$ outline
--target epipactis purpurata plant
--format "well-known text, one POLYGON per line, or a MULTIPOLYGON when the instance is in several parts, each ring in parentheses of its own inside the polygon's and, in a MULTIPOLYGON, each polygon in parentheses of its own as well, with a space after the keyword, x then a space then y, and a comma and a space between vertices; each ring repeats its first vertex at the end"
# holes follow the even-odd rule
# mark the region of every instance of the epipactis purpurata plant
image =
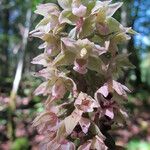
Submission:
POLYGON ((94 0, 58 0, 59 7, 58 5, 51 3, 41 4, 37 6, 36 13, 43 16, 43 18, 32 32, 30 32, 31 36, 41 38, 45 42, 38 47, 45 50, 42 54, 33 59, 32 63, 35 64, 43 65, 43 69, 36 73, 35 76, 44 78, 43 82, 35 91, 35 95, 43 95, 48 97, 45 103, 45 111, 36 118, 33 123, 40 133, 44 135, 45 139, 41 142, 40 147, 43 150, 89 150, 94 149, 98 150, 115 149, 115 145, 111 137, 108 132, 112 125, 120 124, 124 124, 127 114, 124 110, 123 103, 126 102, 127 96, 126 92, 131 92, 127 87, 116 81, 123 73, 124 68, 133 67, 133 66, 128 59, 129 54, 120 54, 117 46, 130 39, 129 34, 136 34, 131 28, 123 27, 117 20, 112 17, 115 12, 123 5, 120 2, 111 4, 111 0, 102 2, 94 0))

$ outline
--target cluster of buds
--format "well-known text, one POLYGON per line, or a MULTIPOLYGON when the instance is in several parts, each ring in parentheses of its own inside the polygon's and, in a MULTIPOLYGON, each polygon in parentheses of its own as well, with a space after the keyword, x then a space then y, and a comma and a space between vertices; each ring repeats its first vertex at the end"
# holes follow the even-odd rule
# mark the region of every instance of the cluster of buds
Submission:
POLYGON ((91 150, 89 149, 106 150, 111 148, 107 142, 107 136, 104 131, 105 126, 112 123, 119 124, 123 124, 127 115, 122 104, 127 100, 127 92, 131 92, 127 87, 116 81, 118 77, 122 74, 124 68, 133 66, 128 59, 128 54, 120 54, 118 50, 118 45, 130 39, 129 34, 136 34, 131 28, 123 27, 117 20, 112 17, 115 12, 121 7, 122 3, 118 2, 118 3, 111 4, 111 0, 102 2, 94 0, 58 0, 58 5, 51 3, 41 4, 37 6, 36 13, 44 17, 30 34, 43 40, 45 42, 38 47, 45 50, 42 54, 33 59, 32 63, 35 64, 43 65, 43 69, 36 73, 35 76, 43 78, 43 82, 35 91, 36 96, 41 94, 48 97, 45 103, 45 111, 36 118, 33 122, 33 126, 37 127, 38 131, 45 136, 39 147, 43 150, 91 150))

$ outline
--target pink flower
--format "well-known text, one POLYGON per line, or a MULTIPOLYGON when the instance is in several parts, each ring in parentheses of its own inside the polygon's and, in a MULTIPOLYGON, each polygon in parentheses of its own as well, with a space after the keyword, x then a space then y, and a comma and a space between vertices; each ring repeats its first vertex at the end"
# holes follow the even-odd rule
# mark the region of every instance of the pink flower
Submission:
POLYGON ((46 133, 50 131, 50 132, 55 131, 58 129, 59 125, 59 123, 57 115, 55 113, 49 112, 48 111, 41 114, 41 115, 36 118, 35 119, 33 122, 33 126, 37 127, 38 131, 41 133, 46 133))
POLYGON ((74 105, 75 105, 76 108, 83 111, 84 112, 93 112, 94 110, 94 108, 98 108, 99 106, 98 102, 90 96, 89 96, 86 94, 81 92, 77 98, 74 105))
POLYGON ((113 81, 109 81, 103 85, 103 86, 99 88, 95 94, 95 96, 96 98, 98 93, 99 93, 103 95, 105 97, 107 97, 109 93, 114 92, 112 91, 116 91, 117 94, 126 98, 127 96, 126 92, 130 92, 130 91, 127 87, 116 81, 112 80, 113 81))
POLYGON ((86 118, 82 117, 83 111, 79 110, 80 109, 75 109, 71 114, 71 115, 65 118, 64 122, 67 135, 71 134, 73 136, 80 136, 76 132, 75 130, 74 130, 77 125, 80 125, 82 130, 81 134, 83 135, 87 133, 89 128, 91 124, 90 120, 86 118))
POLYGON ((47 68, 42 70, 35 74, 35 76, 41 76, 45 78, 46 80, 46 81, 39 85, 39 87, 34 91, 35 95, 39 95, 43 94, 44 96, 50 94, 50 95, 53 101, 54 100, 55 100, 63 98, 66 92, 69 91, 73 93, 75 96, 77 89, 75 82, 70 78, 65 76, 65 74, 59 72, 56 68, 48 67, 47 68))

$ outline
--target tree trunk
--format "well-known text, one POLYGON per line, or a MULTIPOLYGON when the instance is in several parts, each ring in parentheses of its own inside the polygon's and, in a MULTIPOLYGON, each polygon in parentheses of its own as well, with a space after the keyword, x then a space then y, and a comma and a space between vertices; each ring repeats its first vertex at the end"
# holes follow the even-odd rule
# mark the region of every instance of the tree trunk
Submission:
POLYGON ((13 129, 13 114, 16 106, 15 102, 18 90, 22 75, 24 59, 25 52, 26 46, 27 48, 28 35, 30 27, 31 15, 31 9, 30 7, 27 11, 26 16, 25 26, 24 33, 22 41, 22 45, 20 50, 19 53, 19 58, 17 67, 15 76, 12 89, 10 97, 9 105, 10 111, 9 115, 8 130, 8 134, 10 139, 13 140, 14 136, 13 129))

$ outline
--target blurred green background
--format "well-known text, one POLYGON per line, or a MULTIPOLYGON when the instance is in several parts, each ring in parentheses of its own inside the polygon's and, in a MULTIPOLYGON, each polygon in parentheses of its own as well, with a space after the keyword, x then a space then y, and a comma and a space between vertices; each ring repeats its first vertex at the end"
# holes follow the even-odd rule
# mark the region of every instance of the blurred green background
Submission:
MULTIPOLYGON (((32 39, 28 37, 28 32, 33 29, 41 18, 33 13, 37 4, 48 2, 56 2, 56 0, 0 0, 0 150, 6 150, 10 149, 15 150, 26 150, 30 149, 34 150, 38 149, 38 143, 44 138, 38 134, 31 126, 32 121, 38 112, 41 112, 43 107, 43 100, 46 98, 33 96, 33 91, 42 80, 33 77, 32 73, 41 68, 31 64, 31 59, 42 52, 38 47, 41 43, 41 41, 37 39, 32 39)), ((129 101, 126 105, 126 108, 129 114, 130 118, 125 126, 115 129, 112 133, 116 139, 117 144, 126 147, 127 150, 150 150, 150 8, 150 0, 124 0, 124 6, 115 14, 115 18, 117 19, 125 26, 131 27, 140 34, 136 35, 126 44, 122 46, 122 51, 126 53, 131 53, 130 58, 131 62, 137 67, 131 70, 126 70, 124 76, 119 79, 133 91, 129 96, 129 101)), ((117 2, 119 0, 113 0, 113 2, 117 2)))

